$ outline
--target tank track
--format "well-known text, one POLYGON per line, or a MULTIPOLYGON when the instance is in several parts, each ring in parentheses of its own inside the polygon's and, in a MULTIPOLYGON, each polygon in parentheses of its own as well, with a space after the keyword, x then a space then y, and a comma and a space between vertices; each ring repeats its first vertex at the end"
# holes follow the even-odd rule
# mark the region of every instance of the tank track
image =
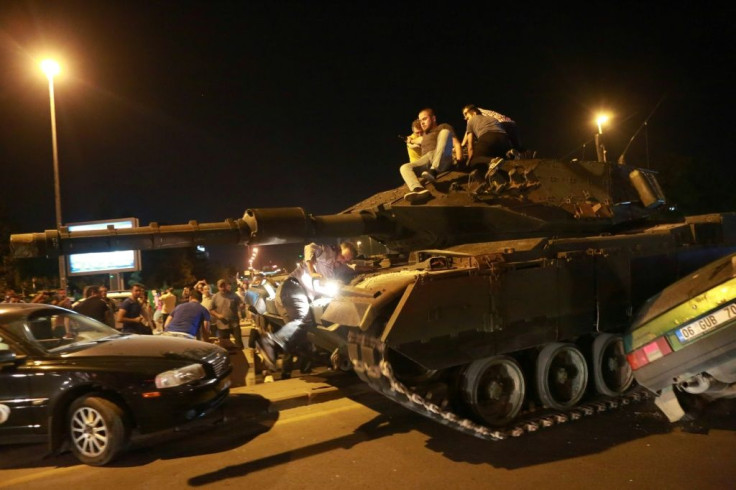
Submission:
POLYGON ((488 427, 443 408, 418 394, 399 380, 394 374, 392 365, 386 359, 386 344, 373 336, 351 332, 348 337, 348 351, 356 374, 372 388, 393 401, 413 411, 460 432, 482 439, 492 441, 499 441, 512 437, 519 437, 552 426, 599 414, 648 399, 652 396, 645 388, 636 386, 618 397, 599 396, 594 400, 585 402, 565 411, 542 409, 523 415, 503 428, 488 427))

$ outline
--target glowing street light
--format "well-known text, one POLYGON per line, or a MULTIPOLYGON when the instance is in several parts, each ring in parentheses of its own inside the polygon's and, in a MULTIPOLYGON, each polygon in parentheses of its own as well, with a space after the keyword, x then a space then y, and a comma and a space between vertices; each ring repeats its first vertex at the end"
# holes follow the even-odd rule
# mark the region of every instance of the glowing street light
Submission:
POLYGON ((44 59, 40 64, 41 70, 48 76, 46 77, 52 78, 60 73, 60 66, 55 60, 49 59, 44 59))
POLYGON ((249 269, 252 269, 258 255, 259 249, 258 247, 253 247, 249 261, 248 260, 249 269))
POLYGON ((607 162, 607 153, 603 144, 601 141, 602 130, 602 126, 609 120, 609 116, 605 114, 599 114, 596 118, 596 123, 599 131, 595 135, 595 141, 598 161, 607 162))
MULTIPOLYGON (((59 168, 55 108, 54 85, 53 81, 55 76, 60 73, 60 65, 55 61, 51 59, 45 59, 40 64, 41 69, 46 75, 49 81, 49 89, 50 111, 52 138, 53 166, 54 170, 55 203, 56 221, 57 230, 62 227, 62 217, 60 197, 60 191, 59 168)), ((59 262, 60 287, 65 289, 67 285, 65 257, 60 254, 59 262)))
POLYGON ((599 114, 596 119, 596 121, 598 129, 598 134, 602 134, 602 125, 609 121, 609 116, 605 114, 599 114))

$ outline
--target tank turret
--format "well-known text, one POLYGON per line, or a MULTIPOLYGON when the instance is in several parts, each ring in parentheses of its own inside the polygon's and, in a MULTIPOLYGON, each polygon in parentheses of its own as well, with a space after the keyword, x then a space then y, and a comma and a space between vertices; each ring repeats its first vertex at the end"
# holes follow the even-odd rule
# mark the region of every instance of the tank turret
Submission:
POLYGON ((230 243, 266 244, 301 243, 332 237, 370 236, 408 258, 402 263, 385 261, 384 267, 358 275, 317 317, 333 332, 342 332, 351 365, 362 380, 391 399, 441 423, 482 438, 497 440, 621 405, 639 396, 631 391, 632 375, 625 358, 621 335, 638 305, 679 277, 728 252, 736 243, 736 218, 732 213, 684 217, 670 211, 653 172, 609 162, 534 160, 493 161, 489 169, 445 172, 428 186, 432 198, 421 205, 403 200, 404 187, 381 192, 335 215, 313 216, 300 208, 250 209, 242 218, 213 223, 160 226, 154 223, 136 229, 72 232, 65 229, 11 236, 15 256, 21 257, 131 249, 149 249, 230 243))

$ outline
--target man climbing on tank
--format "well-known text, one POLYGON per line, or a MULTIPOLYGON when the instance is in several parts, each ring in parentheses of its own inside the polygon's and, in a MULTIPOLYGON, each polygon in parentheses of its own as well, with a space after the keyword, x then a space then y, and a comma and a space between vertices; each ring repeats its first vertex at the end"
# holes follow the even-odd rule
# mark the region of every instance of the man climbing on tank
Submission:
POLYGON ((419 112, 418 118, 424 133, 421 144, 421 156, 418 160, 403 164, 400 168, 400 173, 410 191, 403 197, 411 203, 427 201, 431 196, 429 192, 419 181, 416 173, 421 173, 422 178, 428 182, 434 182, 438 172, 446 171, 453 164, 453 154, 458 161, 463 157, 460 143, 452 126, 446 123, 438 124, 433 109, 426 108, 419 112))
POLYGON ((277 332, 260 335, 256 338, 256 342, 267 366, 274 371, 278 349, 283 350, 287 356, 295 354, 307 344, 307 328, 314 323, 310 305, 321 293, 314 279, 332 279, 348 282, 355 272, 345 264, 353 259, 355 249, 343 244, 338 251, 334 246, 311 243, 305 246, 304 259, 282 284, 278 287, 275 303, 280 315, 284 318, 286 323, 277 332))
POLYGON ((479 166, 487 167, 492 158, 504 158, 511 147, 510 139, 500 121, 496 117, 482 114, 480 110, 473 105, 466 105, 462 110, 463 117, 467 122, 466 134, 463 141, 467 143, 467 152, 468 156, 467 167, 471 170, 479 166))

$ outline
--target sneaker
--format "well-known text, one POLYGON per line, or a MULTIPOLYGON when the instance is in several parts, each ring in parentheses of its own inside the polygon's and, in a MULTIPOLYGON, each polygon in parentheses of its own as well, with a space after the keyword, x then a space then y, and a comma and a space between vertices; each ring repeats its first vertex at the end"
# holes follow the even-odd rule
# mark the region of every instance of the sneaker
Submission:
POLYGON ((404 199, 411 202, 415 199, 419 191, 423 190, 423 188, 419 187, 417 187, 412 190, 404 195, 404 199))
POLYGON ((276 371, 276 353, 277 343, 267 334, 265 335, 260 335, 256 338, 255 342, 266 366, 272 371, 276 371))
POLYGON ((490 160, 489 168, 485 176, 486 179, 491 178, 496 171, 496 169, 504 162, 504 158, 497 157, 490 160))
POLYGON ((430 183, 431 183, 435 182, 437 173, 436 170, 432 169, 425 170, 427 171, 422 172, 421 177, 426 181, 430 183))
POLYGON ((425 189, 421 189, 421 190, 409 192, 404 197, 406 200, 412 203, 416 203, 423 202, 429 199, 431 195, 429 191, 425 189))

